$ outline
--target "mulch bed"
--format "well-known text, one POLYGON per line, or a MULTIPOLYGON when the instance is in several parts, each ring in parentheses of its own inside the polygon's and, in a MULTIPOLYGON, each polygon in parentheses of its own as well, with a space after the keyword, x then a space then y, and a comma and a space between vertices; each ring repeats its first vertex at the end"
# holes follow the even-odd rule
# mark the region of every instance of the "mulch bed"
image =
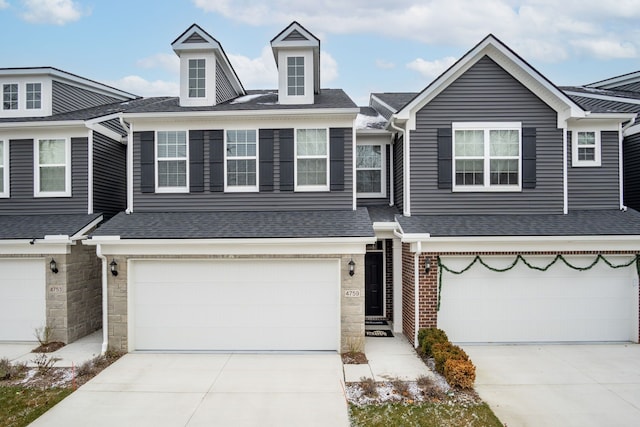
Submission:
POLYGON ((361 352, 347 352, 341 354, 343 364, 366 364, 369 362, 368 361, 365 354, 361 352))
POLYGON ((44 344, 42 344, 36 348, 32 350, 32 353, 49 353, 54 352, 65 346, 65 343, 57 341, 53 341, 55 342, 51 342, 44 344))

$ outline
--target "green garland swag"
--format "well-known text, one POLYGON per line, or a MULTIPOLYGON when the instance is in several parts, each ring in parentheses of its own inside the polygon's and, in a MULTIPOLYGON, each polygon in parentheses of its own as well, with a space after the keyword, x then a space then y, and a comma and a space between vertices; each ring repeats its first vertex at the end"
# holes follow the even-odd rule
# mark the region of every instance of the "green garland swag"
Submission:
POLYGON ((457 271, 450 268, 443 264, 440 256, 437 257, 437 262, 439 269, 438 287, 437 310, 438 312, 440 309, 443 270, 456 275, 459 275, 467 271, 477 263, 494 272, 505 272, 514 268, 520 261, 529 268, 535 270, 542 271, 546 271, 560 260, 568 267, 578 271, 584 271, 592 269, 598 262, 602 261, 611 268, 615 269, 628 267, 635 263, 638 274, 640 277, 640 255, 636 254, 628 263, 618 264, 614 264, 605 258, 602 254, 598 254, 592 263, 585 267, 576 266, 572 264, 561 254, 557 254, 552 261, 545 266, 542 267, 530 264, 522 255, 518 254, 512 264, 504 268, 496 268, 489 265, 482 259, 480 255, 476 255, 471 263, 463 269, 457 271))

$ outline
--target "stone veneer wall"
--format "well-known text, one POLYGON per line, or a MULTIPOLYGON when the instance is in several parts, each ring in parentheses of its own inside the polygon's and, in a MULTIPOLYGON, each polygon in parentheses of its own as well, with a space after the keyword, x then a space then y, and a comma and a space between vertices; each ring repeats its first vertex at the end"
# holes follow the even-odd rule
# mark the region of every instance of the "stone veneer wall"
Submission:
POLYGON ((173 260, 188 259, 269 259, 277 258, 284 259, 308 259, 312 258, 331 259, 341 259, 341 276, 342 280, 340 292, 341 316, 341 352, 350 351, 364 351, 364 254, 350 255, 334 254, 336 255, 296 255, 272 256, 268 255, 252 256, 133 256, 109 256, 107 262, 110 263, 114 258, 118 265, 118 276, 108 275, 108 326, 109 348, 120 351, 128 351, 128 305, 127 301, 128 259, 169 259, 173 260), (346 289, 359 291, 360 297, 345 297, 346 289), (348 264, 351 259, 356 263, 354 276, 350 276, 348 264))

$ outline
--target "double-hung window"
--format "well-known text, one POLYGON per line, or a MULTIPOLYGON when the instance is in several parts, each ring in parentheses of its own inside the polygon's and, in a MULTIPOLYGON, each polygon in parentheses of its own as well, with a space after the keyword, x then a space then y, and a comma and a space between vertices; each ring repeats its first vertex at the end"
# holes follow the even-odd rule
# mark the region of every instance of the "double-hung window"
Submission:
POLYGON ((188 192, 188 166, 187 143, 187 131, 158 131, 156 142, 157 163, 156 190, 159 192, 188 192))
POLYGON ((305 84, 304 82, 305 78, 304 73, 304 62, 305 58, 301 56, 291 56, 287 58, 287 94, 290 96, 305 96, 304 88, 305 84))
POLYGON ((501 123, 453 123, 453 157, 454 191, 517 191, 521 189, 521 171, 522 167, 521 154, 521 123, 501 123))
POLYGON ((34 182, 35 190, 35 196, 40 197, 66 197, 71 196, 71 149, 69 139, 41 139, 35 141, 35 178, 34 182))
POLYGON ((600 132, 596 131, 582 130, 576 130, 572 132, 572 166, 577 167, 596 167, 601 166, 601 143, 600 132))
POLYGON ((9 197, 9 169, 8 164, 9 154, 8 145, 9 145, 8 141, 4 141, 0 140, 0 197, 9 197))
POLYGON ((301 191, 324 191, 329 190, 329 159, 328 129, 296 129, 295 153, 296 159, 295 164, 296 190, 301 191))
POLYGON ((3 84, 3 110, 17 110, 19 106, 18 101, 18 84, 13 83, 9 84, 3 84))
POLYGON ((205 59, 189 59, 189 77, 188 81, 189 87, 189 98, 204 98, 206 95, 206 89, 205 84, 206 80, 205 65, 205 59))
POLYGON ((356 173, 357 191, 358 197, 385 197, 386 190, 385 181, 385 172, 384 145, 380 144, 358 144, 356 147, 356 173))
POLYGON ((26 109, 41 109, 41 83, 26 83, 26 109))
POLYGON ((226 130, 226 191, 258 191, 258 175, 257 170, 258 164, 257 155, 258 151, 257 134, 256 130, 226 130))

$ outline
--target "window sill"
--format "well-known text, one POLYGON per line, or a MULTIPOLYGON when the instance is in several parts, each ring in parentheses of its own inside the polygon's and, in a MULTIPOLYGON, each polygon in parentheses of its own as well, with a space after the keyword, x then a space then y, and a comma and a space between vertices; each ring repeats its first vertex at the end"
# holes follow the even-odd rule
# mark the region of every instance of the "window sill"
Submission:
POLYGON ((327 186, 296 186, 295 188, 295 192, 329 192, 330 188, 327 186))
POLYGON ((39 192, 41 193, 36 193, 34 194, 34 198, 59 198, 71 197, 73 196, 69 193, 65 192, 64 193, 60 192, 53 192, 49 193, 45 192, 39 192))
POLYGON ((246 187, 240 186, 235 187, 233 186, 225 186, 224 191, 226 193, 255 193, 259 192, 259 187, 257 186, 246 187))
POLYGON ((359 198, 365 199, 370 198, 370 199, 377 198, 385 198, 388 196, 384 193, 356 193, 356 197, 359 198))
POLYGON ((518 186, 495 186, 491 187, 471 186, 461 187, 463 186, 452 187, 452 192, 494 192, 498 193, 503 192, 522 192, 522 187, 518 186))
POLYGON ((155 192, 159 194, 163 194, 182 193, 188 193, 190 189, 186 188, 177 187, 173 188, 169 187, 170 188, 156 188, 155 192))

